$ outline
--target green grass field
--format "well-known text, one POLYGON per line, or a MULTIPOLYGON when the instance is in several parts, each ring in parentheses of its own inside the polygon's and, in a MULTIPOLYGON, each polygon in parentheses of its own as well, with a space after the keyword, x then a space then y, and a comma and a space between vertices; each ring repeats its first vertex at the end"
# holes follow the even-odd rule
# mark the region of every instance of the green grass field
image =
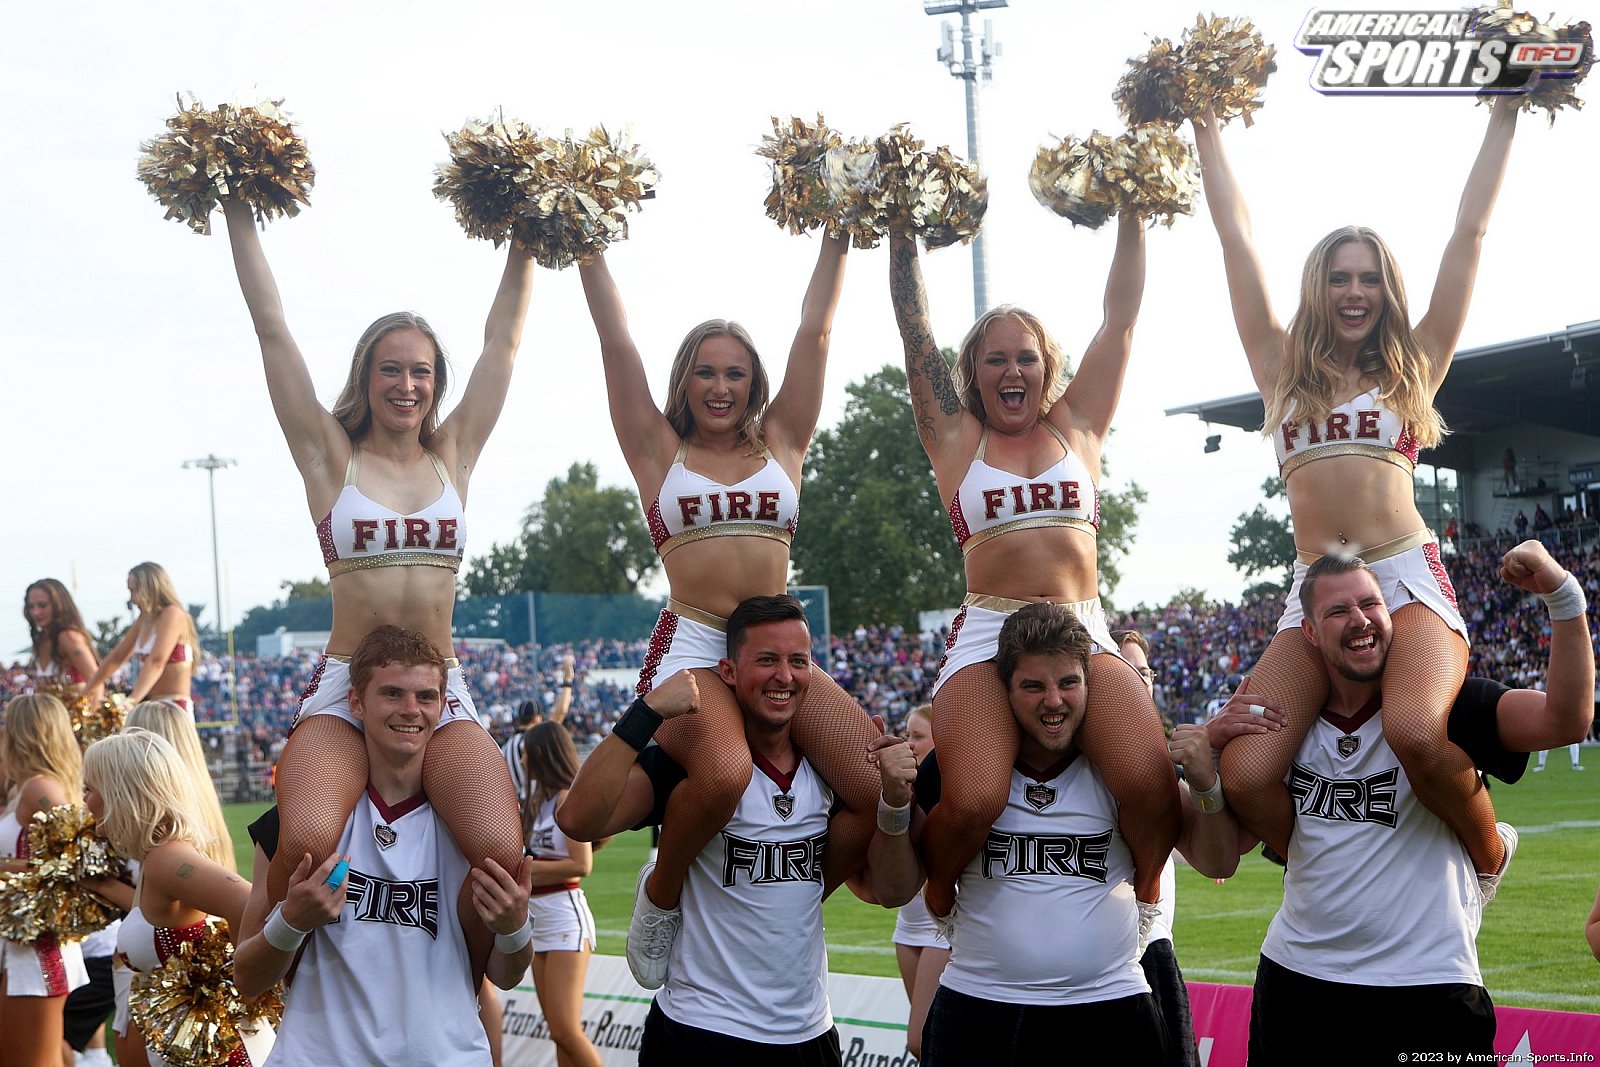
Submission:
MULTIPOLYGON (((1500 818, 1516 825, 1522 834, 1520 849, 1496 901, 1487 909, 1478 944, 1486 984, 1497 1004, 1600 1013, 1600 967, 1589 953, 1582 929, 1600 879, 1600 753, 1591 748, 1585 754, 1591 770, 1571 772, 1564 751, 1554 753, 1544 774, 1529 773, 1520 785, 1495 789, 1494 797, 1500 818)), ((1281 870, 1255 855, 1243 859, 1239 873, 1220 887, 1180 864, 1175 942, 1183 972, 1192 980, 1245 984, 1252 980, 1262 938, 1281 897, 1281 870)), ((863 904, 842 890, 824 908, 832 970, 897 977, 891 938, 895 913, 863 904)), ((622 834, 597 855, 595 870, 584 886, 596 918, 601 952, 621 954, 637 869, 648 853, 648 833, 622 834)), ((243 871, 250 871, 249 840, 243 829, 265 805, 232 805, 227 812, 243 871)))

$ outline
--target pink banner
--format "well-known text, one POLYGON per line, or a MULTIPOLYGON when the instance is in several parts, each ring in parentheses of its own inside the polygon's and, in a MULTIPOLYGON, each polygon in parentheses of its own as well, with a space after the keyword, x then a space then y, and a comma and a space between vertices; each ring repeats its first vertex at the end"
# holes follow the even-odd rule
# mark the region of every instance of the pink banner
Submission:
MULTIPOLYGON (((1498 1007, 1495 1049, 1501 1056, 1520 1062, 1563 1062, 1594 1063, 1600 1051, 1600 1015, 1505 1007, 1498 1007)), ((1252 987, 1189 982, 1188 986, 1201 1067, 1246 1067, 1252 987)))

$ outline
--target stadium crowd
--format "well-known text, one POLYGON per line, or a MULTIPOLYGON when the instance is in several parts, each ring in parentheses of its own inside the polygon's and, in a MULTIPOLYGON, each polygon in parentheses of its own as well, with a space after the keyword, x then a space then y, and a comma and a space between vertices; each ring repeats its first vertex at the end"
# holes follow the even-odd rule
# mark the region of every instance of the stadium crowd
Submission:
MULTIPOLYGON (((1238 604, 1173 602, 1163 607, 1113 613, 1113 629, 1137 629, 1149 638, 1155 671, 1156 701, 1170 724, 1203 721, 1208 705, 1230 692, 1265 648, 1282 608, 1281 597, 1264 597, 1238 604)), ((457 648, 471 690, 499 740, 509 735, 528 711, 546 710, 554 703, 559 666, 566 655, 574 656, 578 685, 567 723, 579 745, 597 742, 632 699, 632 689, 591 675, 615 668, 634 672, 644 659, 647 642, 608 639, 542 646, 482 644, 457 648)), ((1499 558, 1517 539, 1508 534, 1465 541, 1445 559, 1473 637, 1470 671, 1515 686, 1537 686, 1548 661, 1549 623, 1537 612, 1516 610, 1516 592, 1497 579, 1499 558)), ((911 709, 928 701, 943 649, 945 633, 918 634, 898 625, 878 625, 834 635, 827 650, 830 674, 872 714, 881 714, 893 729, 901 730, 911 709)), ((253 761, 271 763, 281 749, 296 707, 316 665, 316 651, 272 660, 246 655, 236 657, 238 715, 253 761)), ((227 659, 206 653, 194 674, 194 694, 201 722, 228 718, 227 659)), ((1594 630, 1600 631, 1600 541, 1579 552, 1564 544, 1556 551, 1586 585, 1594 630)), ((31 688, 27 665, 18 661, 5 672, 0 700, 31 688)))

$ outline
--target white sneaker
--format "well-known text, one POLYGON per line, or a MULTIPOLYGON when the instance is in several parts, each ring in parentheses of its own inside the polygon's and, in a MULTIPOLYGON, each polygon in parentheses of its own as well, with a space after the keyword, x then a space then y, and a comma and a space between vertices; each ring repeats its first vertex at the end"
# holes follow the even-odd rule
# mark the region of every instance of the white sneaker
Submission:
POLYGON ((105 1046, 87 1049, 83 1052, 75 1053, 75 1061, 76 1067, 113 1067, 113 1063, 105 1046))
POLYGON ((1581 764, 1574 764, 1571 768, 1575 771, 1582 771, 1586 768, 1581 764))
POLYGON ((1141 901, 1136 901, 1138 912, 1138 941, 1136 959, 1142 959, 1149 942, 1154 926, 1160 916, 1160 910, 1159 903, 1149 903, 1141 901))
POLYGON ((1537 773, 1542 772, 1545 768, 1545 764, 1539 764, 1534 767, 1534 772, 1537 773))
POLYGON ((1492 875, 1479 874, 1478 881, 1484 904, 1486 904, 1495 898, 1499 884, 1507 869, 1518 846, 1519 836, 1515 828, 1508 823, 1497 822, 1495 828, 1504 846, 1504 859, 1499 869, 1492 875))
POLYGON ((649 898, 646 888, 648 877, 655 867, 654 861, 642 866, 638 876, 633 914, 626 940, 626 958, 632 974, 641 987, 652 990, 660 988, 666 978, 671 952, 683 920, 681 908, 663 909, 655 905, 649 898))

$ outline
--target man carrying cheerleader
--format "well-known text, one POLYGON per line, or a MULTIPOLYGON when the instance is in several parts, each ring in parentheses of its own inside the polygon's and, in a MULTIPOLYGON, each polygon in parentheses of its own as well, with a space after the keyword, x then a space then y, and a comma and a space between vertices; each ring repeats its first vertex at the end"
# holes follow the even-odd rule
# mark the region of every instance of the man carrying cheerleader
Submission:
MULTIPOLYGON (((826 993, 827 968, 821 901, 847 872, 823 872, 829 817, 837 806, 833 792, 793 744, 790 727, 812 680, 810 635, 801 603, 787 595, 764 595, 744 599, 727 620, 727 653, 717 670, 738 701, 755 770, 732 818, 692 863, 682 895, 683 925, 643 1031, 639 1065, 760 1063, 772 1067, 823 1067, 841 1064, 841 1052, 826 993)), ((639 698, 585 762, 556 819, 569 838, 589 840, 659 821, 668 799, 686 772, 648 740, 663 720, 697 711, 700 697, 694 674, 684 669, 639 698)), ((914 892, 921 876, 907 836, 916 759, 903 740, 884 735, 880 734, 863 754, 882 774, 879 813, 862 878, 885 906, 902 905, 914 892)))
POLYGON ((278 843, 275 809, 250 827, 258 847, 254 885, 236 956, 236 984, 247 997, 265 991, 295 968, 271 1064, 286 1066, 367 1063, 429 1067, 487 1067, 490 1051, 477 1014, 477 982, 470 965, 464 924, 481 922, 496 934, 487 976, 503 989, 522 979, 532 959, 528 906, 532 862, 525 859, 514 876, 490 860, 484 869, 472 869, 422 793, 423 755, 441 712, 447 666, 437 648, 423 635, 387 625, 376 628, 361 641, 351 660, 350 710, 362 723, 369 768, 368 789, 347 824, 338 852, 313 871, 309 855, 299 861, 285 901, 268 913, 265 868, 278 843), (474 915, 450 906, 470 876, 474 915))
MULTIPOLYGON (((1140 922, 1132 883, 1134 859, 1120 832, 1117 803, 1094 766, 1080 752, 1075 741, 1089 702, 1089 659, 1094 643, 1084 624, 1064 604, 1032 603, 1009 615, 1000 630, 995 664, 1021 737, 1006 807, 957 881, 957 904, 951 915, 951 954, 921 1036, 923 1067, 1059 1062, 1069 1048, 1074 1058, 1155 1065, 1171 1062, 1171 1039, 1141 967, 1140 922)), ((1175 735, 1171 758, 1184 766, 1194 801, 1185 800, 1178 849, 1205 875, 1226 878, 1237 867, 1241 832, 1224 808, 1203 732, 1175 735)), ((924 761, 916 786, 918 807, 928 812, 940 801, 941 784, 937 750, 924 761)), ((920 842, 924 828, 920 814, 912 833, 920 842)))
MULTIPOLYGON (((1380 585, 1363 560, 1333 554, 1308 569, 1302 589, 1303 630, 1326 664, 1332 688, 1325 709, 1296 753, 1287 782, 1293 808, 1283 905, 1268 927, 1255 984, 1250 1031, 1250 1063, 1390 1063, 1431 1054, 1491 1058, 1495 1033, 1495 1010, 1481 978, 1475 944, 1486 896, 1459 837, 1421 804, 1383 734, 1382 680, 1393 629, 1380 585)), ((1591 723, 1594 667, 1582 587, 1536 540, 1514 547, 1502 560, 1501 579, 1543 600, 1550 617, 1550 658, 1545 691, 1511 689, 1485 678, 1468 678, 1449 713, 1448 734, 1484 772, 1514 783, 1526 771, 1528 753, 1583 737, 1591 723)), ((1263 697, 1243 691, 1208 730, 1256 717, 1256 732, 1280 728, 1251 711, 1263 697)))

